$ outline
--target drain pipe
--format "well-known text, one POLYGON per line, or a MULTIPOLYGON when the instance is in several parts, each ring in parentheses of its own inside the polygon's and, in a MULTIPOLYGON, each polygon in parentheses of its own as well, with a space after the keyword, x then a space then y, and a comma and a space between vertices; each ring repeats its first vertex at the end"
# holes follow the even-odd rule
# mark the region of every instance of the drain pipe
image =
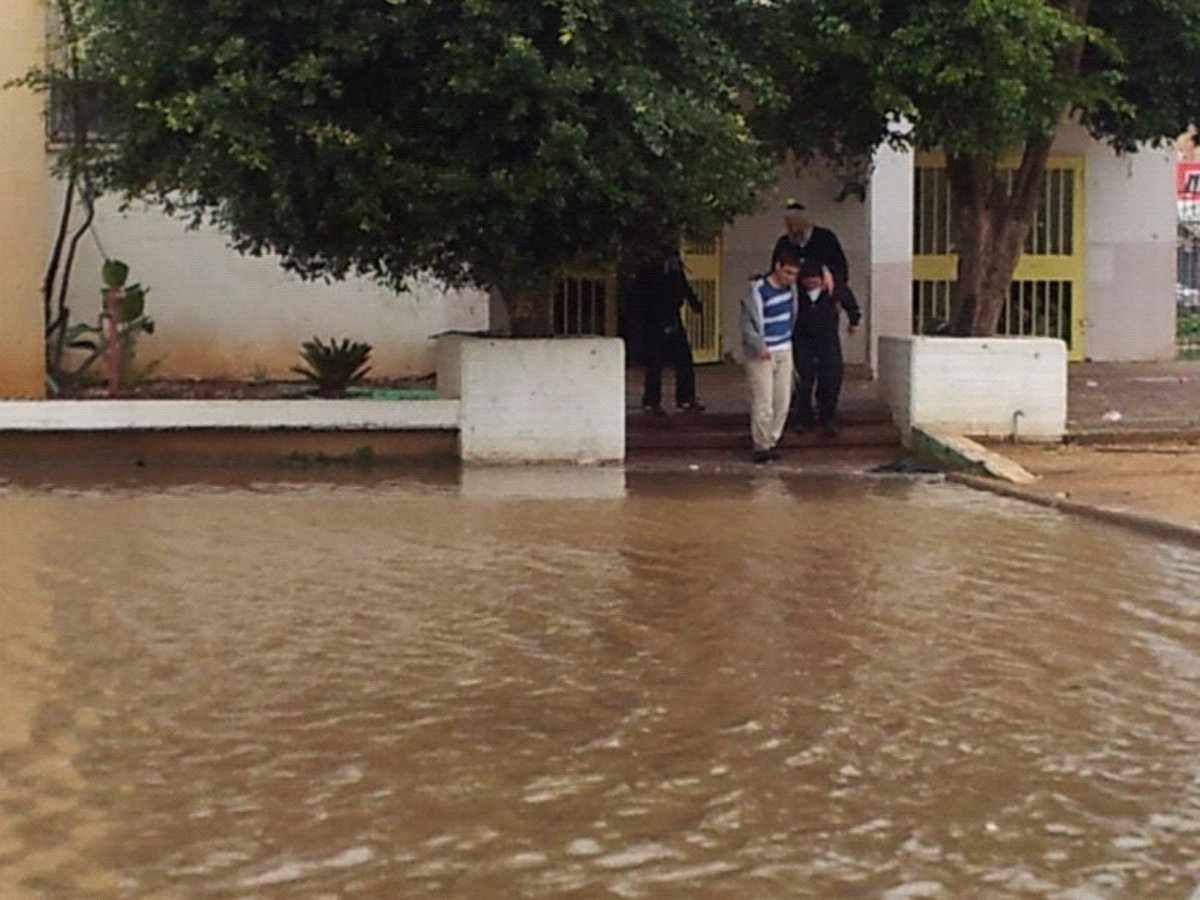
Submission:
POLYGON ((1012 427, 1011 438, 1013 443, 1017 443, 1019 439, 1019 422, 1021 418, 1025 416, 1024 411, 1018 409, 1012 413, 1012 427))

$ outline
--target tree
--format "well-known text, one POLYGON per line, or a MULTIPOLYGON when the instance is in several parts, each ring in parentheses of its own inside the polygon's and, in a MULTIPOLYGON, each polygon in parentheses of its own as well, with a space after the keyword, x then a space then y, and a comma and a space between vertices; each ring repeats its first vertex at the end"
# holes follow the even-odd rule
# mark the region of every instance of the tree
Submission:
POLYGON ((98 179, 104 188, 160 204, 171 213, 220 225, 243 253, 279 253, 287 267, 309 278, 367 274, 397 287, 419 272, 502 291, 518 332, 537 333, 550 328, 545 306, 555 274, 574 264, 610 263, 637 250, 677 241, 682 234, 709 237, 736 214, 754 207, 772 166, 743 119, 738 89, 751 75, 717 29, 709 5, 697 0, 330 0, 312 4, 281 0, 81 0, 89 64, 99 75, 109 144, 98 179))
POLYGON ((960 335, 994 335, 1021 250, 1039 206, 1048 157, 1056 129, 1070 116, 1119 150, 1132 153, 1140 142, 1174 139, 1200 112, 1200 0, 783 0, 758 6, 759 31, 776 38, 760 45, 760 66, 770 67, 784 102, 758 106, 752 125, 763 140, 806 159, 818 154, 837 160, 863 158, 882 142, 944 150, 954 212, 952 230, 959 260, 950 332, 960 335))
POLYGON ((94 116, 97 85, 94 71, 85 50, 84 30, 80 26, 80 0, 53 0, 55 32, 52 36, 52 64, 29 72, 4 87, 27 87, 51 96, 47 111, 48 131, 57 143, 56 169, 64 184, 63 198, 41 287, 44 324, 44 361, 46 378, 52 391, 58 392, 69 374, 64 369, 64 356, 72 328, 72 312, 67 300, 71 276, 79 245, 94 223, 97 192, 95 169, 94 116), (77 204, 80 209, 79 221, 75 221, 77 204))

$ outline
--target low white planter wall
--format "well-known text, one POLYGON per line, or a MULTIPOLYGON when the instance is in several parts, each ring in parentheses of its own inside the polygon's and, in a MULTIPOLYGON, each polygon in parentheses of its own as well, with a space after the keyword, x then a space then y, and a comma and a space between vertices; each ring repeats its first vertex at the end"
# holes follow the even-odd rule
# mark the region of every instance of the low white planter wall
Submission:
POLYGON ((1065 435, 1067 408, 1067 350, 1064 341, 1049 338, 882 336, 879 345, 879 395, 889 406, 907 446, 913 426, 929 426, 976 437, 1009 438, 1025 441, 1059 441, 1065 435))
POLYGON ((625 360, 623 340, 612 338, 555 338, 537 339, 464 337, 447 343, 447 349, 457 344, 457 370, 450 364, 460 397, 460 445, 463 461, 494 463, 554 462, 590 463, 623 460, 625 453, 625 360))
POLYGON ((363 399, 239 400, 163 400, 98 399, 92 400, 0 401, 0 431, 100 431, 212 429, 395 430, 453 430, 457 425, 459 403, 452 400, 430 400, 387 402, 363 399))

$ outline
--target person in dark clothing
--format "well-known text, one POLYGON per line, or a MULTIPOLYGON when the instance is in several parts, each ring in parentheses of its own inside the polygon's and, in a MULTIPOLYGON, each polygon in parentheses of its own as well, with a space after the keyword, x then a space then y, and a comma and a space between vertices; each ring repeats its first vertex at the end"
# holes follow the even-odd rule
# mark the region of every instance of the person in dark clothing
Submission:
POLYGON ((835 436, 837 432, 837 409, 843 374, 843 361, 839 335, 840 313, 844 309, 849 321, 848 332, 852 334, 857 330, 861 314, 853 293, 835 284, 832 293, 824 287, 825 267, 813 257, 802 262, 799 278, 799 303, 792 340, 797 383, 793 406, 793 428, 801 433, 819 425, 826 436, 835 436), (814 385, 816 405, 815 416, 813 406, 814 385))
POLYGON ((645 411, 654 415, 666 415, 661 399, 662 368, 669 364, 674 370, 676 407, 681 410, 699 412, 705 408, 696 399, 694 368, 690 343, 680 315, 682 305, 685 301, 694 312, 701 312, 700 300, 687 280, 679 254, 672 250, 659 259, 643 263, 638 268, 632 284, 632 300, 642 319, 642 352, 645 371, 642 405, 645 411))

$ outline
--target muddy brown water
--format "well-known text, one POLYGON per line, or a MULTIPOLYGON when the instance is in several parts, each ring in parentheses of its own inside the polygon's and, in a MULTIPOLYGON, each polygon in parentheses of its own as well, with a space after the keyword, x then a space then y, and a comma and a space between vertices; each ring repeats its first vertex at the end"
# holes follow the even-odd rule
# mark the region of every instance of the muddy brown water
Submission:
POLYGON ((397 480, 369 477, 194 483, 0 484, 0 897, 1008 897, 1192 897, 1200 878, 1200 553, 935 481, 599 472, 582 480, 536 470, 526 474, 437 472, 397 480))

